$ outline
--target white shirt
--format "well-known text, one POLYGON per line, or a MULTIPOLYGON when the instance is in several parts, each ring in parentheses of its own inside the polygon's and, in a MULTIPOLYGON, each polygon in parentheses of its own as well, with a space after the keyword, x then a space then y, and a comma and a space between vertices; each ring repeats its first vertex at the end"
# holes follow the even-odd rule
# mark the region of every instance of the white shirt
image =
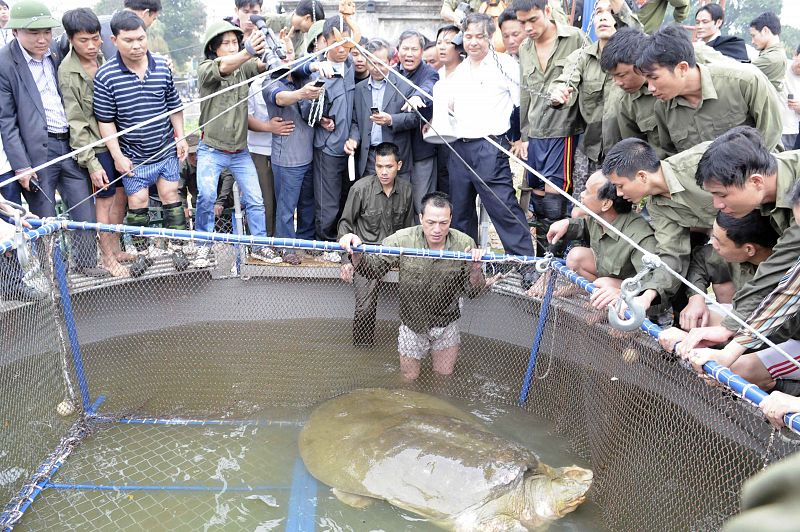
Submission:
MULTIPOLYGON (((265 78, 261 77, 252 83, 249 90, 248 107, 248 114, 259 120, 267 122, 271 119, 262 93, 263 82, 265 78)), ((247 141, 248 139, 248 149, 252 153, 269 156, 271 155, 272 138, 272 134, 268 132, 256 132, 248 129, 247 141)))
MULTIPOLYGON (((788 61, 784 83, 784 91, 780 96, 782 100, 783 135, 787 135, 798 134, 800 119, 800 114, 788 108, 788 95, 791 94, 794 100, 800 100, 800 76, 796 75, 792 70, 792 61, 788 61)), ((792 149, 792 146, 785 146, 786 149, 792 149)))
POLYGON ((69 125, 58 88, 58 82, 54 62, 49 51, 43 56, 42 60, 35 60, 24 47, 20 46, 20 48, 35 82, 40 95, 45 113, 46 122, 48 131, 54 133, 66 133, 69 129, 69 125))
POLYGON ((456 121, 456 130, 459 138, 478 138, 488 135, 503 135, 510 129, 510 118, 514 107, 520 105, 519 65, 507 54, 494 54, 490 51, 477 68, 473 66, 469 57, 463 61, 447 81, 446 89, 450 96, 456 121))
POLYGON ((8 28, 2 28, 0 31, 0 48, 5 46, 14 40, 13 30, 8 28))

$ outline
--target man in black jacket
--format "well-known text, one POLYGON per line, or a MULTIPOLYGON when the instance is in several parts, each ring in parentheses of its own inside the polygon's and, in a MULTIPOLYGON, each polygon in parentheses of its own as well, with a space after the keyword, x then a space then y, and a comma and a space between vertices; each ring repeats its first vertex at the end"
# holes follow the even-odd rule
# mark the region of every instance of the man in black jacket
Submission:
POLYGON ((721 33, 721 27, 724 21, 724 13, 722 7, 715 3, 711 3, 699 8, 695 16, 696 34, 697 38, 724 55, 728 56, 741 62, 749 62, 745 41, 739 37, 726 35, 725 37, 721 33))

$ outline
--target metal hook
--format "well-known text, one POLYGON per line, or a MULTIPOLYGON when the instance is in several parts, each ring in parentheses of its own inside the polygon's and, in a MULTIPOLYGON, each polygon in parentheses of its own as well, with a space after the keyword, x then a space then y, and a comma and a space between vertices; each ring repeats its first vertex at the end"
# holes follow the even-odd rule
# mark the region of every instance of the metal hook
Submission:
POLYGON ((22 222, 23 218, 18 210, 15 210, 14 217, 15 226, 14 245, 16 252, 17 259, 23 271, 29 271, 32 262, 29 250, 25 240, 24 229, 22 222))
POLYGON ((646 312, 642 305, 635 301, 635 297, 639 290, 639 280, 634 278, 624 280, 621 286, 621 295, 619 299, 609 306, 608 313, 609 323, 615 328, 625 332, 631 332, 639 329, 646 317, 646 312), (627 306, 630 316, 629 318, 621 318, 620 315, 623 300, 627 306))
POLYGON ((549 251, 545 253, 543 258, 535 263, 535 270, 539 273, 546 273, 549 269, 554 256, 552 252, 549 251))

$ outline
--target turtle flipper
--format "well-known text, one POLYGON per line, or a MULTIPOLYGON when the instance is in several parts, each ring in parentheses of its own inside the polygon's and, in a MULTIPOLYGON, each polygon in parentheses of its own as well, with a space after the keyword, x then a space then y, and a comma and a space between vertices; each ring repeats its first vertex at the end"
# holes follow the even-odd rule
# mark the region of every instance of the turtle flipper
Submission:
POLYGON ((336 488, 330 489, 336 498, 346 505, 359 509, 365 508, 373 503, 376 499, 340 490, 336 488))

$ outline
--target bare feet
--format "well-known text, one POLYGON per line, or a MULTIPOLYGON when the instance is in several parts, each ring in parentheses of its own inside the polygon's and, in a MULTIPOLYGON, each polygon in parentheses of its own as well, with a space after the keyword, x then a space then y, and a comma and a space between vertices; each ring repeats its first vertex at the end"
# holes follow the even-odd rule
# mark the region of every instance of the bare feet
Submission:
POLYGON ((115 258, 118 263, 130 263, 136 260, 136 255, 125 252, 120 251, 120 252, 115 253, 115 258))
POLYGON ((131 277, 129 268, 122 266, 119 262, 115 261, 103 261, 103 266, 113 277, 120 278, 126 278, 131 277))

